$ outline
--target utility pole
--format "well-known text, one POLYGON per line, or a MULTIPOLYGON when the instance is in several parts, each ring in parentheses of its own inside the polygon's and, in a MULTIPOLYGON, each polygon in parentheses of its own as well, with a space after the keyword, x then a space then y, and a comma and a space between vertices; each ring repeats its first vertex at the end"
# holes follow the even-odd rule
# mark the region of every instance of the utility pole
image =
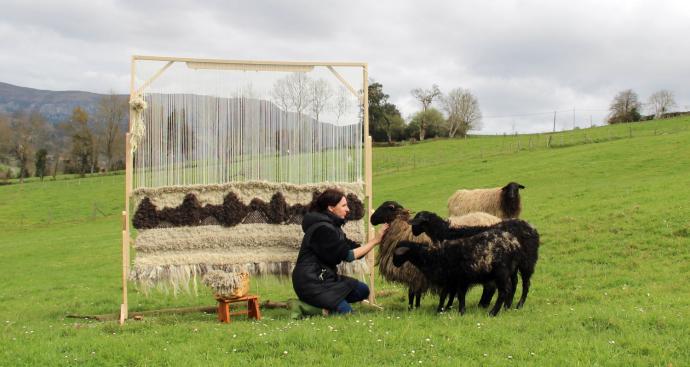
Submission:
POLYGON ((556 117, 557 111, 554 111, 553 126, 553 131, 555 134, 556 130, 556 117))

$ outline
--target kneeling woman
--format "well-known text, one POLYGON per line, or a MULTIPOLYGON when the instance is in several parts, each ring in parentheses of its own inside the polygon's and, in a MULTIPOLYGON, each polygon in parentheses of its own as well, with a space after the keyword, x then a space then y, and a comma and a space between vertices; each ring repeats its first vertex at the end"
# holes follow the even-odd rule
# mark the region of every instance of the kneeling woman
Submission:
POLYGON ((295 267, 292 276, 293 287, 300 300, 312 306, 343 314, 353 312, 350 303, 362 301, 369 296, 369 289, 366 284, 350 277, 339 275, 336 266, 343 261, 351 262, 364 256, 378 244, 388 225, 364 246, 359 246, 359 244, 347 238, 341 228, 349 211, 344 193, 336 189, 327 189, 315 199, 309 212, 304 216, 302 228, 305 233, 295 267))

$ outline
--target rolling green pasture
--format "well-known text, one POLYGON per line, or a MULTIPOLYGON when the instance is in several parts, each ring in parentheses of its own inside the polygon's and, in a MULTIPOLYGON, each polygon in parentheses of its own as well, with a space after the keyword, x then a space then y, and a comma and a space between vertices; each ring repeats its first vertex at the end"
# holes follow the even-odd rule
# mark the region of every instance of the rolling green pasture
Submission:
MULTIPOLYGON (((468 313, 461 317, 454 312, 435 314, 435 297, 427 294, 420 310, 406 311, 405 289, 379 280, 376 285, 383 312, 359 306, 356 315, 291 321, 286 310, 263 310, 264 319, 258 322, 241 319, 229 325, 218 324, 213 314, 164 315, 124 324, 67 318, 71 314, 91 315, 118 312, 120 300, 120 217, 124 195, 124 176, 117 175, 0 185, 0 366, 39 365, 122 365, 131 366, 190 365, 423 365, 646 366, 690 365, 690 118, 675 119, 578 130, 554 134, 474 137, 462 140, 441 140, 374 150, 374 203, 394 199, 415 210, 432 210, 445 215, 446 198, 459 187, 494 187, 514 180, 524 185, 522 218, 533 224, 542 236, 542 247, 530 295, 524 309, 503 311, 493 319, 476 306, 480 291, 474 288, 468 296, 468 313)), ((131 311, 214 304, 210 292, 200 287, 197 296, 156 293, 148 296, 129 292, 131 311)), ((289 282, 268 278, 253 280, 252 288, 264 299, 283 300, 294 296, 289 282)))

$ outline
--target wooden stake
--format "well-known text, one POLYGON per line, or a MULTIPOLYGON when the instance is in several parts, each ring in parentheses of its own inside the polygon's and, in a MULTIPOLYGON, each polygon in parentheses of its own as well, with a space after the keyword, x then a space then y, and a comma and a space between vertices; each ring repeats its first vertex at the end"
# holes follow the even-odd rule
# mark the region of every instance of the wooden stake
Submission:
MULTIPOLYGON (((122 259, 123 263, 122 270, 122 301, 120 313, 120 324, 123 324, 128 317, 128 295, 127 284, 129 269, 129 238, 126 231, 122 230, 122 259)), ((126 213, 123 218, 126 220, 126 213)))

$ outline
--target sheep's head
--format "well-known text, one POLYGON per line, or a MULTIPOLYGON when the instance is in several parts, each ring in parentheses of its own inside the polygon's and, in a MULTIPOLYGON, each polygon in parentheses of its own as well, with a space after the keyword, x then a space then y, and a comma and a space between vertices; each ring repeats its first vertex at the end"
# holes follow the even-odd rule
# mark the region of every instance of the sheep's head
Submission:
POLYGON ((507 186, 502 187, 502 191, 506 197, 510 199, 514 199, 519 198, 519 190, 525 188, 525 186, 515 182, 511 182, 506 185, 507 186))
POLYGON ((409 223, 412 227, 412 232, 416 237, 423 233, 430 233, 434 225, 438 225, 442 222, 444 222, 444 220, 433 212, 425 211, 419 211, 415 216, 409 223))
POLYGON ((394 201, 386 201, 380 205, 370 217, 370 223, 373 225, 378 225, 384 223, 391 223, 399 214, 405 210, 400 204, 394 201))
POLYGON ((393 265, 397 267, 401 266, 406 262, 411 260, 412 256, 414 256, 418 250, 418 246, 416 243, 408 241, 401 241, 396 247, 394 251, 393 258, 393 265))

